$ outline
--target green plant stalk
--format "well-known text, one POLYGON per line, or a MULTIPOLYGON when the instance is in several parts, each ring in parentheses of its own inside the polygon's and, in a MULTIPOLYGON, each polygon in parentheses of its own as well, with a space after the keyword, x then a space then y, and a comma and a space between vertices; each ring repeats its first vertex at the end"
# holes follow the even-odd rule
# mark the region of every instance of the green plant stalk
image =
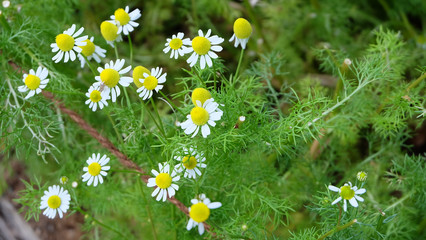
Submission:
POLYGON ((319 238, 318 239, 318 240, 322 240, 329 236, 330 235, 334 233, 338 232, 347 228, 351 226, 358 221, 356 220, 358 219, 355 219, 349 222, 344 225, 335 227, 335 228, 329 231, 323 235, 319 238))
POLYGON ((81 209, 81 208, 77 206, 76 208, 73 208, 77 211, 84 215, 86 215, 90 216, 91 219, 96 223, 104 228, 105 228, 118 234, 123 237, 125 237, 121 232, 113 228, 112 228, 96 219, 96 218, 92 216, 85 211, 81 209))
POLYGON ((119 59, 118 51, 117 47, 117 43, 115 41, 114 43, 114 47, 116 58, 117 59, 119 59))
POLYGON ((146 205, 145 205, 151 225, 152 230, 154 239, 157 240, 157 236, 155 227, 149 203, 146 198, 142 186, 141 180, 140 177, 138 181, 138 186, 143 198, 146 203, 146 205))
POLYGON ((167 139, 166 137, 166 133, 164 127, 160 116, 156 105, 152 97, 151 96, 150 100, 155 112, 159 122, 159 124, 161 127, 161 131, 162 131, 165 138, 167 139))
POLYGON ((380 213, 376 227, 376 231, 379 232, 380 232, 380 229, 384 220, 384 213, 380 212, 380 213))
POLYGON ((132 114, 133 115, 134 115, 133 108, 131 106, 131 102, 127 92, 126 89, 123 89, 123 90, 126 100, 128 108, 131 110, 132 114))
POLYGON ((213 64, 213 69, 214 83, 214 90, 217 90, 216 85, 217 80, 216 77, 216 68, 214 60, 213 62, 212 60, 213 64))
POLYGON ((131 38, 130 34, 129 32, 128 39, 129 43, 130 55, 130 67, 131 65, 133 69, 133 50, 131 38))
POLYGON ((235 74, 234 78, 235 80, 238 76, 239 71, 241 64, 244 52, 244 48, 243 50, 242 48, 239 60, 235 74))
POLYGON ((148 113, 148 114, 156 126, 157 128, 163 136, 165 138, 166 138, 165 134, 161 131, 161 129, 159 125, 150 111, 143 101, 142 99, 141 102, 144 107, 148 113))
POLYGON ((10 26, 3 14, 0 14, 0 23, 7 32, 10 32, 11 30, 10 26))
POLYGON ((173 107, 180 113, 184 116, 186 115, 171 101, 161 90, 160 93, 173 107))
MULTIPOLYGON (((202 79, 198 71, 195 70, 195 72, 198 77, 200 81, 202 86, 205 87, 206 85, 204 81, 202 79)), ((193 69, 195 68, 191 68, 191 72, 193 69)))
POLYGON ((426 78, 426 73, 424 73, 419 77, 407 87, 406 91, 408 92, 413 88, 417 86, 419 83, 420 85, 420 82, 426 78))
POLYGON ((146 175, 147 176, 151 176, 148 174, 143 174, 139 172, 130 170, 112 169, 114 170, 111 170, 111 172, 115 172, 128 173, 136 174, 142 176, 146 175))
POLYGON ((85 60, 88 66, 96 78, 97 74, 95 70, 91 64, 90 63, 86 56, 83 54, 81 54, 85 60))
POLYGON ((117 137, 121 144, 123 144, 123 140, 119 133, 117 128, 116 127, 114 122, 109 112, 108 111, 107 115, 110 121, 117 136, 117 137))

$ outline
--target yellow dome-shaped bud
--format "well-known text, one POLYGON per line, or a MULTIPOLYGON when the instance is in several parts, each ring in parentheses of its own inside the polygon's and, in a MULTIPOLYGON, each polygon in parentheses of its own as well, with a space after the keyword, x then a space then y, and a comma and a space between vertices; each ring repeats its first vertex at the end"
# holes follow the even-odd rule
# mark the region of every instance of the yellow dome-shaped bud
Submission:
POLYGON ((251 25, 246 19, 242 18, 238 18, 234 23, 233 29, 235 34, 237 38, 241 39, 245 39, 249 37, 252 33, 252 29, 251 25))
POLYGON ((192 101, 196 106, 196 102, 198 99, 201 103, 202 105, 208 99, 212 98, 212 97, 209 91, 203 88, 196 88, 192 93, 192 101))
POLYGON ((118 36, 118 27, 112 23, 111 22, 103 21, 100 27, 101 33, 105 40, 110 41, 111 41, 115 40, 118 36))
POLYGON ((151 75, 150 71, 146 68, 142 66, 138 66, 134 68, 133 73, 133 80, 135 85, 139 88, 143 86, 139 79, 143 79, 144 78, 143 73, 148 73, 146 74, 151 75))

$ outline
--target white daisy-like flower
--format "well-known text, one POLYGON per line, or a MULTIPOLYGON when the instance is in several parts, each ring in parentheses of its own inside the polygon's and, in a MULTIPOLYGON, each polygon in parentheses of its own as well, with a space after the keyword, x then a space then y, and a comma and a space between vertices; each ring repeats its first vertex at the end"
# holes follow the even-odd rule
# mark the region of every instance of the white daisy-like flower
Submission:
POLYGON ((87 184, 89 187, 93 182, 93 186, 97 186, 99 181, 100 184, 104 183, 103 182, 103 176, 105 177, 107 174, 107 172, 110 168, 110 166, 106 166, 110 159, 105 155, 103 155, 101 159, 100 153, 97 154, 93 153, 92 156, 85 162, 89 165, 88 166, 83 168, 83 171, 87 173, 82 175, 82 181, 84 182, 88 181, 87 184))
POLYGON ((205 231, 203 223, 204 222, 209 218, 210 214, 210 209, 216 209, 222 206, 223 205, 219 202, 211 202, 210 199, 206 198, 205 194, 201 194, 198 199, 193 199, 191 200, 192 206, 188 208, 190 218, 187 225, 187 230, 190 231, 190 230, 198 225, 198 231, 201 236, 205 231))
POLYGON ((361 171, 357 173, 357 178, 359 181, 364 182, 367 178, 367 173, 363 171, 361 171))
POLYGON ((104 106, 108 106, 107 100, 111 99, 110 98, 110 89, 102 85, 96 83, 91 86, 86 94, 86 95, 89 99, 84 103, 87 105, 93 110, 91 111, 96 111, 98 107, 98 104, 100 109, 103 109, 104 106), (105 89, 100 89, 103 87, 105 89))
POLYGON ((157 195, 156 200, 159 201, 162 199, 163 203, 167 198, 167 193, 169 198, 173 197, 179 188, 179 185, 173 183, 177 182, 180 178, 174 169, 170 175, 170 167, 168 163, 163 164, 159 163, 159 172, 153 169, 151 172, 156 177, 152 178, 149 178, 147 185, 149 187, 156 187, 151 196, 154 197, 157 195))
POLYGON ((19 92, 27 92, 29 89, 29 92, 25 98, 26 99, 27 99, 35 95, 35 94, 39 94, 46 86, 49 81, 49 79, 47 79, 48 74, 48 70, 46 68, 39 66, 35 72, 33 69, 29 69, 29 74, 24 74, 23 77, 23 81, 25 85, 19 86, 18 89, 19 92))
POLYGON ((191 42, 189 38, 187 38, 183 39, 184 35, 184 33, 180 32, 176 35, 174 34, 171 38, 167 38, 167 43, 165 43, 165 47, 166 46, 163 50, 164 53, 168 53, 171 49, 171 53, 170 58, 174 58, 177 59, 178 55, 183 56, 183 55, 192 52, 191 48, 187 47, 191 45, 191 42))
POLYGON ((187 178, 191 178, 196 179, 197 175, 201 176, 201 172, 198 168, 205 168, 208 166, 204 163, 206 159, 203 155, 205 154, 203 154, 198 152, 194 149, 192 147, 188 149, 184 148, 182 153, 178 156, 174 156, 174 159, 180 162, 175 168, 177 172, 181 172, 184 171, 184 177, 187 178))
POLYGON ((244 50, 246 47, 246 45, 252 33, 252 29, 251 25, 246 19, 242 18, 238 18, 234 23, 233 27, 234 33, 229 42, 232 42, 235 38, 235 42, 234 47, 238 47, 239 43, 241 46, 244 50))
POLYGON ((68 177, 64 176, 62 176, 59 181, 60 181, 60 183, 64 185, 65 184, 68 182, 68 177))
POLYGON ((105 56, 106 50, 98 46, 93 43, 94 39, 94 37, 89 38, 91 39, 87 39, 83 42, 87 42, 85 46, 81 46, 79 47, 83 50, 77 55, 81 63, 81 68, 83 68, 86 62, 86 60, 84 56, 90 61, 93 57, 97 63, 101 63, 101 58, 105 58, 105 56))
POLYGON ((120 29, 115 25, 115 21, 105 21, 101 23, 100 28, 101 33, 104 38, 109 45, 114 48, 114 42, 118 42, 122 41, 122 37, 121 34, 118 33, 118 29, 120 29))
POLYGON ((70 195, 68 191, 57 185, 53 185, 48 188, 48 191, 44 191, 44 195, 41 199, 41 204, 40 209, 45 209, 44 213, 43 211, 43 215, 44 215, 51 219, 55 218, 57 212, 60 218, 62 218, 64 213, 69 209, 70 199, 71 201, 70 195))
POLYGON ((187 63, 189 63, 191 68, 197 63, 199 57, 200 59, 200 68, 203 69, 205 68, 206 64, 210 67, 212 66, 212 62, 211 58, 218 58, 218 55, 214 52, 220 52, 223 48, 217 45, 224 41, 224 39, 217 36, 218 35, 210 36, 211 30, 210 28, 204 36, 202 29, 198 31, 199 36, 195 37, 191 42, 192 46, 190 48, 190 52, 194 51, 192 55, 187 59, 187 63))
POLYGON ((197 106, 192 109, 189 115, 187 115, 187 120, 181 124, 182 129, 185 130, 185 134, 189 134, 193 133, 192 138, 198 133, 201 127, 202 136, 205 138, 210 134, 210 129, 208 125, 213 127, 217 124, 213 121, 219 121, 224 113, 218 108, 219 104, 215 102, 213 98, 209 98, 211 99, 206 100, 203 105, 199 100, 196 100, 197 106))
POLYGON ((366 192, 366 189, 358 189, 357 185, 352 187, 352 185, 350 181, 349 184, 345 184, 340 188, 334 187, 336 186, 330 185, 328 186, 329 190, 340 193, 340 197, 333 201, 332 204, 333 205, 339 202, 343 199, 344 203, 343 208, 346 213, 347 209, 347 200, 354 207, 358 207, 358 203, 357 200, 361 202, 365 201, 362 197, 358 196, 366 192))
POLYGON ((136 9, 129 13, 129 7, 127 6, 126 5, 125 9, 120 8, 115 11, 114 15, 110 15, 111 19, 115 21, 118 27, 118 32, 116 33, 120 34, 122 31, 124 35, 129 35, 129 33, 133 31, 135 26, 136 27, 140 25, 139 24, 135 22, 135 21, 141 17, 141 13, 139 9, 136 9))
POLYGON ((83 50, 79 46, 85 46, 87 42, 83 41, 88 38, 87 34, 86 36, 78 37, 84 30, 83 26, 77 31, 75 33, 76 27, 75 23, 70 28, 62 33, 56 36, 56 42, 51 44, 52 52, 58 52, 52 59, 57 63, 61 61, 64 56, 64 62, 68 62, 68 60, 74 61, 76 58, 76 54, 75 52, 79 53, 83 50))
POLYGON ((145 72, 143 74, 143 78, 139 79, 139 80, 142 85, 141 87, 137 89, 138 94, 140 92, 139 97, 143 98, 143 100, 150 99, 153 94, 153 90, 155 90, 158 94, 158 91, 162 89, 164 87, 161 84, 165 82, 166 80, 167 73, 162 74, 162 68, 156 67, 158 68, 152 68, 150 72, 152 74, 149 74, 145 72))
POLYGON ((96 84, 103 84, 111 90, 111 96, 112 102, 116 102, 116 98, 120 95, 121 92, 118 83, 124 87, 128 87, 131 82, 134 80, 130 77, 120 76, 126 73, 131 70, 131 66, 125 67, 127 68, 122 69, 124 65, 125 61, 124 59, 119 59, 114 63, 111 59, 110 63, 105 63, 105 68, 99 67, 97 69, 100 75, 95 77, 95 79, 100 82, 96 84))

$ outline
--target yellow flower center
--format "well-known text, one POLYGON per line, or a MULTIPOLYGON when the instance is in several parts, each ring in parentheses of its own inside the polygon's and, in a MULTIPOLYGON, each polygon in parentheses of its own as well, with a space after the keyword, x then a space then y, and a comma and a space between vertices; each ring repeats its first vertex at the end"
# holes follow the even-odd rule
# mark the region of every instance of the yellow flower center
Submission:
POLYGON ((95 51, 95 45, 90 40, 87 39, 83 41, 87 43, 86 44, 85 46, 79 46, 82 50, 82 54, 87 57, 92 55, 95 51))
POLYGON ((95 162, 91 163, 88 167, 88 171, 90 175, 95 176, 99 175, 100 171, 101 171, 101 167, 99 163, 95 162))
POLYGON ((171 176, 167 173, 162 173, 158 174, 155 180, 157 186, 162 189, 166 189, 171 186, 172 180, 171 176))
POLYGON ((101 72, 100 77, 103 83, 110 88, 112 88, 116 86, 120 78, 119 72, 115 70, 110 68, 106 68, 108 69, 105 69, 101 72))
POLYGON ((148 77, 144 79, 144 81, 143 85, 147 90, 151 90, 155 89, 155 88, 158 84, 158 79, 156 77, 152 76, 148 76, 148 77))
POLYGON ((344 186, 339 189, 341 190, 340 194, 343 199, 349 200, 353 198, 355 194, 355 191, 350 188, 352 187, 348 186, 344 186))
POLYGON ((206 124, 209 119, 209 115, 207 111, 204 108, 200 107, 196 107, 192 109, 190 113, 192 121, 193 121, 195 125, 201 126, 205 124, 206 124))
POLYGON ((129 15, 124 9, 120 8, 118 9, 114 12, 115 18, 115 19, 119 21, 122 26, 127 24, 130 20, 130 16, 129 15))
POLYGON ((56 44, 58 45, 59 49, 65 52, 70 51, 74 46, 75 41, 73 37, 67 34, 60 34, 56 36, 56 44))
POLYGON ((178 38, 175 38, 171 40, 169 44, 170 47, 175 50, 179 49, 183 44, 182 40, 178 38))
POLYGON ((92 102, 96 102, 95 103, 100 101, 102 97, 101 96, 101 92, 97 90, 93 90, 90 94, 90 99, 92 102))
POLYGON ((38 88, 40 84, 40 78, 34 75, 30 74, 26 77, 25 82, 25 84, 30 90, 34 90, 38 88))
POLYGON ((202 103, 200 104, 204 104, 204 102, 208 99, 212 98, 212 97, 209 91, 203 88, 196 88, 193 92, 191 98, 192 96, 192 103, 193 101, 194 105, 197 105, 196 102, 198 100, 202 103))
POLYGON ((111 22, 103 21, 100 27, 101 31, 101 33, 105 40, 110 41, 111 41, 115 40, 118 36, 117 31, 118 33, 118 27, 112 23, 111 22))
POLYGON ((60 207, 61 203, 61 201, 60 197, 56 195, 51 195, 53 196, 50 196, 47 202, 48 206, 52 209, 56 209, 60 207))
POLYGON ((149 70, 146 68, 142 66, 138 66, 134 68, 133 73, 133 80, 135 85, 139 88, 143 86, 143 82, 142 84, 139 79, 143 79, 143 73, 147 73, 149 75, 151 74, 149 70))
POLYGON ((190 156, 188 155, 183 158, 182 162, 186 169, 194 169, 196 167, 197 163, 197 161, 195 157, 194 156, 190 156))
POLYGON ((207 54, 210 49, 211 45, 210 41, 206 38, 205 37, 197 36, 192 41, 192 46, 195 52, 199 55, 203 55, 207 54))
POLYGON ((189 213, 191 218, 192 219, 196 222, 199 223, 203 222, 207 220, 210 214, 210 210, 207 206, 206 204, 200 202, 191 206, 191 209, 189 213))
POLYGON ((241 39, 245 39, 249 37, 252 33, 252 29, 251 25, 246 19, 242 18, 238 18, 234 23, 233 29, 235 34, 237 38, 241 39))

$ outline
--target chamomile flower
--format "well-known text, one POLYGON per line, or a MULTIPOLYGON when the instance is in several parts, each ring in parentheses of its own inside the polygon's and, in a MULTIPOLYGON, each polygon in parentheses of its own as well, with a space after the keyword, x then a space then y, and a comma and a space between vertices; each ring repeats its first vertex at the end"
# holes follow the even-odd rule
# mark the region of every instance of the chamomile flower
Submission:
POLYGON ((357 178, 359 181, 364 182, 367 178, 367 173, 363 171, 361 171, 357 173, 357 178))
POLYGON ((145 73, 149 75, 152 73, 146 68, 142 66, 138 66, 134 68, 132 76, 133 76, 133 81, 137 88, 141 88, 143 85, 143 83, 139 82, 141 81, 139 80, 144 78, 143 75, 145 73))
POLYGON ((205 138, 210 134, 210 129, 208 125, 213 127, 217 124, 213 121, 219 121, 224 113, 218 108, 219 104, 215 102, 213 98, 209 98, 211 99, 206 100, 203 105, 198 99, 196 102, 196 106, 191 111, 189 115, 187 115, 187 120, 181 124, 182 129, 185 130, 185 134, 189 134, 193 133, 192 138, 198 133, 201 127, 202 136, 205 138))
POLYGON ((24 74, 23 77, 23 81, 25 85, 19 86, 18 89, 19 92, 27 92, 29 89, 29 92, 25 98, 26 99, 27 99, 35 95, 35 94, 39 94, 46 86, 49 81, 50 80, 45 78, 48 76, 48 71, 46 68, 39 66, 35 72, 33 69, 29 69, 29 74, 24 74))
POLYGON ((60 183, 64 185, 65 184, 67 183, 69 179, 67 178, 69 177, 63 176, 62 176, 59 181, 60 181, 60 183))
POLYGON ((120 29, 116 26, 114 21, 105 21, 101 23, 100 28, 101 33, 104 38, 109 45, 114 48, 114 43, 122 41, 122 39, 121 34, 118 33, 118 29, 120 29))
POLYGON ((197 88, 192 92, 191 99, 194 105, 197 105, 196 101, 199 100, 201 103, 202 105, 208 99, 212 98, 211 93, 207 90, 203 88, 197 88))
POLYGON ((180 178, 174 169, 170 175, 170 167, 168 163, 163 164, 159 163, 159 172, 153 169, 151 172, 156 177, 152 178, 149 178, 147 185, 149 187, 156 187, 151 196, 154 197, 157 195, 156 200, 159 201, 162 199, 163 203, 167 198, 168 193, 169 198, 173 197, 179 188, 178 184, 177 186, 174 182, 177 182, 180 178))
POLYGON ((216 209, 222 206, 223 205, 219 202, 211 202, 210 199, 206 198, 205 194, 201 194, 198 199, 193 199, 191 200, 192 206, 188 208, 190 218, 187 225, 187 230, 190 231, 190 230, 198 225, 198 231, 201 236, 205 231, 203 223, 204 222, 209 218, 210 214, 210 209, 216 209))
POLYGON ((100 184, 104 183, 103 182, 103 176, 105 177, 107 174, 107 172, 110 168, 110 166, 106 166, 110 159, 105 155, 103 155, 101 159, 100 153, 97 154, 93 153, 92 156, 85 162, 89 165, 88 166, 83 168, 83 171, 86 172, 82 177, 82 181, 84 182, 88 181, 87 184, 89 187, 93 182, 93 186, 97 186, 99 181, 100 184))
POLYGON ((156 67, 158 68, 152 68, 151 70, 151 74, 149 74, 145 72, 143 74, 143 78, 139 79, 140 83, 142 83, 141 87, 137 89, 138 94, 140 92, 139 97, 143 98, 143 100, 150 99, 153 94, 153 90, 155 90, 158 94, 158 91, 162 89, 164 87, 161 84, 165 82, 166 80, 167 73, 162 74, 162 68, 156 67))
POLYGON ((106 50, 101 48, 93 43, 94 39, 94 37, 89 38, 91 39, 87 39, 83 41, 87 43, 85 46, 81 46, 79 47, 83 50, 77 55, 81 63, 81 68, 83 68, 87 60, 83 57, 86 57, 89 61, 93 58, 98 63, 102 62, 101 61, 101 57, 104 58, 105 56, 106 50))
POLYGON ((98 104, 100 109, 103 109, 104 106, 108 106, 107 100, 110 100, 110 95, 109 97, 110 92, 109 88, 105 87, 103 88, 105 89, 101 90, 101 85, 96 83, 91 86, 86 94, 86 95, 89 99, 84 103, 87 105, 93 110, 91 111, 96 111, 98 107, 98 104))
POLYGON ((175 168, 177 172, 180 172, 184 171, 184 177, 187 178, 191 178, 196 179, 197 175, 201 176, 201 172, 198 168, 206 168, 207 165, 204 163, 206 159, 203 155, 202 153, 198 153, 195 149, 191 148, 187 149, 188 148, 184 148, 182 153, 178 156, 174 156, 174 159, 180 162, 175 168))
POLYGON ((235 38, 235 42, 234 47, 238 47, 239 43, 241 46, 244 50, 246 47, 246 45, 252 33, 252 29, 251 25, 246 19, 242 18, 238 18, 234 23, 233 27, 234 33, 229 42, 232 42, 235 38))
POLYGON ((356 185, 352 187, 352 185, 350 181, 348 185, 347 183, 343 186, 339 188, 338 188, 332 185, 327 186, 332 191, 337 192, 341 195, 336 200, 332 202, 332 206, 333 205, 339 202, 343 199, 344 203, 343 208, 346 213, 347 210, 347 200, 354 207, 358 207, 358 203, 357 200, 361 202, 365 201, 362 197, 358 196, 366 192, 366 189, 360 188, 362 189, 358 189, 356 185))
POLYGON ((135 26, 136 27, 140 25, 139 24, 135 22, 135 21, 141 17, 140 9, 136 9, 129 13, 129 7, 127 6, 126 5, 125 9, 120 8, 115 11, 113 16, 111 14, 111 19, 115 21, 118 27, 118 32, 117 32, 119 35, 122 31, 124 35, 129 35, 129 33, 133 31, 135 26))
POLYGON ((71 201, 70 195, 67 190, 65 190, 61 187, 57 185, 53 185, 48 188, 48 191, 44 191, 44 195, 41 199, 41 204, 40 209, 45 209, 44 213, 43 211, 43 215, 44 215, 51 219, 55 218, 57 212, 60 218, 62 218, 64 213, 69 209, 70 199, 71 201))
POLYGON ((183 56, 183 55, 192 51, 191 48, 186 47, 192 44, 189 38, 187 38, 183 39, 184 35, 181 31, 176 35, 172 35, 172 38, 168 38, 166 43, 165 44, 166 47, 163 50, 164 53, 168 53, 171 49, 171 53, 170 58, 174 58, 177 59, 178 55, 183 56))
POLYGON ((56 36, 56 42, 51 44, 52 52, 58 52, 52 59, 56 63, 60 62, 64 56, 64 62, 68 62, 68 60, 74 61, 76 58, 76 54, 75 52, 79 53, 83 50, 79 46, 85 46, 86 42, 84 41, 88 38, 87 34, 86 36, 78 37, 84 30, 83 26, 77 31, 75 33, 76 27, 75 23, 70 28, 62 33, 56 36))
POLYGON ((116 102, 116 98, 120 95, 121 91, 118 85, 119 84, 124 87, 127 87, 134 80, 130 77, 120 76, 130 71, 131 66, 125 67, 127 68, 122 69, 124 65, 125 61, 124 59, 119 59, 114 63, 111 59, 110 63, 105 63, 105 68, 99 67, 97 69, 100 75, 95 77, 96 80, 99 81, 99 84, 103 84, 111 90, 111 94, 112 102, 116 102))
POLYGON ((220 52, 223 48, 217 45, 224 41, 224 39, 219 37, 216 35, 210 37, 211 31, 209 28, 205 36, 201 30, 198 31, 199 36, 195 37, 191 42, 192 46, 190 48, 190 52, 194 51, 192 55, 187 59, 187 63, 189 63, 191 68, 197 63, 199 57, 200 59, 200 68, 204 70, 206 63, 210 67, 212 66, 212 62, 211 58, 218 58, 218 55, 214 52, 220 52))

